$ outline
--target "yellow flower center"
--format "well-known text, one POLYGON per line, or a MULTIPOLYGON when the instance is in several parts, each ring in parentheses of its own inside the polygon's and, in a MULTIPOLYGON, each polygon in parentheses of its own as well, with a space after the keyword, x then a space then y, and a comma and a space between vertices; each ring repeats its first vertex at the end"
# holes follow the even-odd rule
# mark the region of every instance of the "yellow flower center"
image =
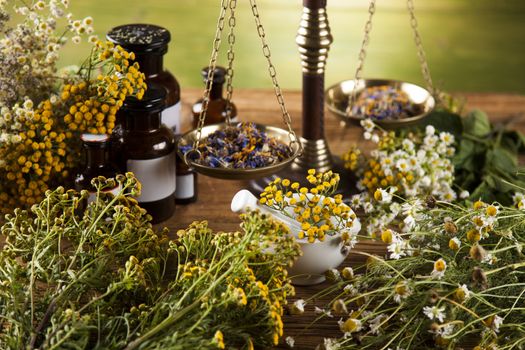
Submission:
POLYGON ((467 239, 471 242, 476 242, 480 240, 481 238, 480 232, 476 229, 472 229, 467 232, 467 239))
POLYGON ((434 264, 434 269, 439 272, 442 272, 446 270, 446 262, 442 259, 438 259, 434 264))
POLYGON ((483 208, 485 205, 485 203, 483 201, 479 200, 475 202, 473 206, 475 210, 483 208))
POLYGON ((456 241, 457 240, 451 239, 449 241, 449 247, 450 249, 455 251, 459 250, 459 247, 456 241))
POLYGON ((359 320, 351 318, 348 318, 341 326, 341 330, 346 333, 350 333, 358 331, 360 329, 361 323, 359 320))
POLYGON ((381 233, 381 239, 384 243, 388 244, 392 243, 393 237, 392 231, 389 228, 381 233))
POLYGON ((493 217, 497 215, 498 211, 498 210, 494 205, 490 205, 490 206, 486 208, 486 214, 489 216, 493 217))

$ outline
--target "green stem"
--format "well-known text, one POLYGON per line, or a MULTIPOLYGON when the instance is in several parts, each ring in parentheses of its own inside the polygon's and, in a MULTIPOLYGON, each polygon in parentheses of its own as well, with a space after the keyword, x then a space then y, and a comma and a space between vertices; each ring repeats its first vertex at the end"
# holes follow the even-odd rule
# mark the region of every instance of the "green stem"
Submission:
POLYGON ((142 336, 133 341, 128 344, 124 350, 131 350, 135 349, 141 345, 141 344, 157 334, 157 333, 161 332, 173 324, 177 321, 184 316, 195 307, 199 306, 200 300, 198 299, 191 304, 187 306, 183 309, 179 311, 173 316, 169 316, 162 322, 150 330, 142 336))
POLYGON ((503 266, 499 268, 488 271, 485 272, 485 275, 489 275, 506 269, 510 268, 515 270, 516 269, 523 267, 525 267, 525 260, 524 262, 511 264, 503 266))

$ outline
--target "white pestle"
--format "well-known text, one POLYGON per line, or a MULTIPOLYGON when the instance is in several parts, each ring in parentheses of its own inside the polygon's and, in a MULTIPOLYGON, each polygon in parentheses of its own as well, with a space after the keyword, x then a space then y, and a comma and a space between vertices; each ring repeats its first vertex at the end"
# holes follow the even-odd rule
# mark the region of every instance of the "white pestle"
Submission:
POLYGON ((253 195, 250 191, 243 189, 236 193, 232 199, 231 204, 231 210, 236 213, 243 213, 250 209, 257 209, 264 213, 268 214, 287 225, 291 230, 297 232, 301 230, 299 223, 293 219, 288 217, 277 211, 266 206, 259 204, 258 198, 253 195))

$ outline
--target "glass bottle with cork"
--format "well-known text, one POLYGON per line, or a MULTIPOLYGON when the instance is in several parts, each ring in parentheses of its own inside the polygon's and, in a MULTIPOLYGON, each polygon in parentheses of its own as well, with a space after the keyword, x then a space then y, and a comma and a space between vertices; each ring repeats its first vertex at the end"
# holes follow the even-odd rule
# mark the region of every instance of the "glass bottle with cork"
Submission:
MULTIPOLYGON (((216 66, 214 73, 212 86, 206 114, 205 125, 220 123, 222 123, 226 121, 228 105, 227 99, 223 97, 223 89, 227 72, 225 68, 220 66, 216 66)), ((202 104, 203 100, 199 99, 192 107, 193 121, 193 127, 197 129, 199 116, 202 109, 202 104)), ((230 100, 229 105, 231 109, 230 120, 232 122, 238 122, 236 106, 230 100)), ((205 85, 208 77, 209 67, 204 67, 201 72, 205 85)))
POLYGON ((162 113, 162 122, 168 126, 176 134, 181 134, 181 116, 180 87, 175 77, 168 71, 164 69, 163 62, 163 58, 167 51, 171 36, 169 31, 162 27, 150 24, 128 24, 115 27, 107 33, 107 39, 112 42, 123 47, 126 50, 135 54, 135 62, 139 62, 139 70, 144 73, 147 81, 163 86, 167 90, 166 103, 166 107, 162 113))
POLYGON ((141 194, 137 199, 139 203, 153 218, 152 223, 158 223, 164 221, 172 216, 175 210, 175 189, 176 185, 175 170, 175 143, 173 131, 161 122, 161 114, 165 105, 166 89, 159 85, 149 83, 144 97, 140 100, 133 97, 127 98, 122 107, 122 115, 125 120, 121 147, 122 156, 126 163, 126 171, 133 172, 142 185, 141 194))
MULTIPOLYGON (((88 134, 86 133, 81 135, 81 138, 85 152, 85 165, 82 171, 76 175, 75 182, 75 187, 76 191, 87 190, 89 194, 86 205, 96 200, 97 194, 96 189, 91 185, 91 180, 99 176, 103 176, 106 178, 114 178, 120 171, 109 160, 109 136, 105 134, 88 134)), ((104 192, 110 192, 115 195, 121 190, 117 183, 114 188, 108 188, 104 189, 104 192)))

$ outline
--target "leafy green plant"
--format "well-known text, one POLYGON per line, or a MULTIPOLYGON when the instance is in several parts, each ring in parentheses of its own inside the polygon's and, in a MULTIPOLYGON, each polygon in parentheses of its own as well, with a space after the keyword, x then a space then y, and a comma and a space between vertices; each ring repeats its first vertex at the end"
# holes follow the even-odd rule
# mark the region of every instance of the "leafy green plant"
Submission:
POLYGON ((519 153, 525 149, 525 137, 521 132, 508 129, 506 123, 494 125, 483 111, 474 110, 462 117, 460 115, 443 110, 440 110, 431 114, 424 124, 433 125, 436 129, 450 132, 454 135, 458 143, 456 147, 456 154, 453 160, 455 171, 455 184, 458 188, 469 191, 471 201, 481 199, 488 202, 497 201, 503 204, 508 204, 512 202, 512 195, 520 188, 525 188, 525 179, 522 175, 524 169, 519 163, 519 153))
POLYGON ((525 136, 519 132, 506 130, 505 125, 492 125, 486 114, 479 110, 475 110, 462 119, 463 130, 457 153, 454 160, 456 184, 460 187, 469 191, 473 200, 481 199, 488 202, 497 201, 504 204, 511 203, 513 193, 519 188, 525 188, 525 179, 519 175, 523 170, 518 161, 519 151, 525 147, 525 136))
POLYGON ((117 197, 102 191, 107 187, 115 187, 114 179, 94 178, 98 198, 80 214, 77 206, 89 195, 84 190, 81 194, 61 188, 47 192, 44 200, 32 207, 30 212, 18 209, 12 215, 8 215, 2 228, 5 244, 0 254, 0 349, 204 349, 231 346, 250 349, 254 346, 269 346, 278 342, 283 326, 281 319, 286 296, 294 291, 288 281, 285 269, 299 253, 299 248, 288 235, 285 227, 256 212, 243 215, 241 232, 215 233, 204 222, 194 223, 185 230, 178 231, 174 240, 169 240, 166 229, 156 233, 150 222, 150 217, 131 196, 139 193, 140 185, 130 173, 116 177, 122 188, 117 197))

